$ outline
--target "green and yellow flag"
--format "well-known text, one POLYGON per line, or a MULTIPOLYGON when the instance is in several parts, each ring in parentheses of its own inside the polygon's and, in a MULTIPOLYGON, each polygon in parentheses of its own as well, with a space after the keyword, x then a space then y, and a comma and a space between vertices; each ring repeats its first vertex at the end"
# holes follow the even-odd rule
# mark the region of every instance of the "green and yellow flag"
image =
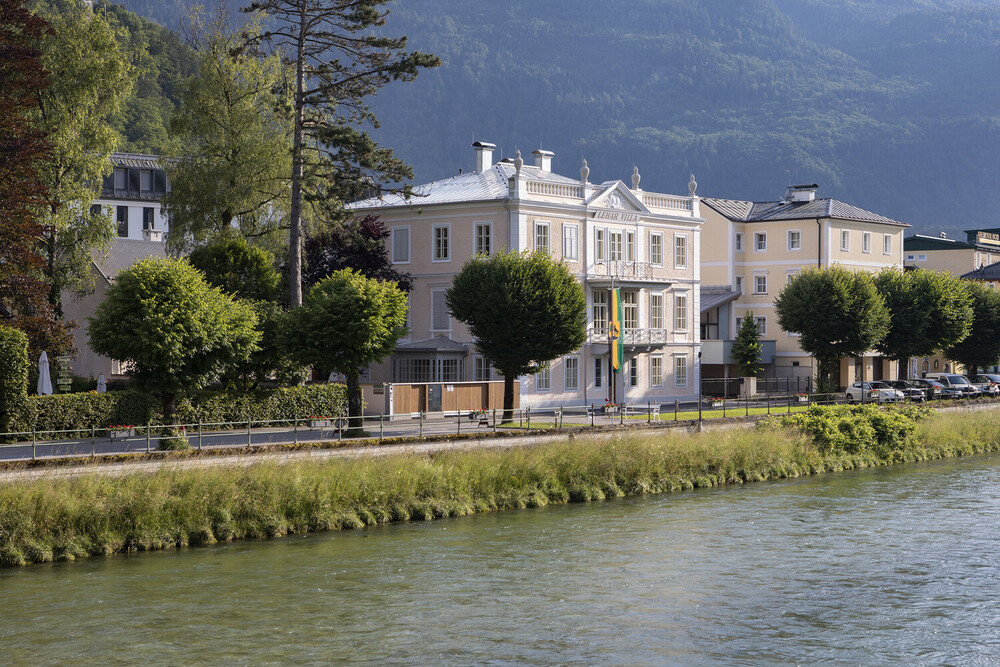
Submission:
POLYGON ((620 289, 612 289, 610 303, 611 308, 610 317, 610 327, 609 331, 610 351, 613 373, 620 373, 622 369, 624 357, 624 347, 622 335, 622 310, 621 293, 620 289))

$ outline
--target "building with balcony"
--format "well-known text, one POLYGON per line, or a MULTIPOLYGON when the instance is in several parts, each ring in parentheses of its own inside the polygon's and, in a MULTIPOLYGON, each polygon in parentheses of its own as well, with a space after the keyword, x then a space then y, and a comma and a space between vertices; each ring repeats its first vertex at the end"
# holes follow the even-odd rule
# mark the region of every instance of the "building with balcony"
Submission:
POLYGON ((687 197, 642 191, 637 167, 631 177, 631 188, 619 180, 591 183, 585 160, 576 179, 552 172, 553 153, 540 149, 533 152, 534 165, 525 164, 520 156, 493 163, 494 144, 475 142, 476 170, 414 188, 411 199, 392 194, 351 204, 359 214, 377 214, 390 230, 389 253, 393 264, 415 277, 410 299, 409 334, 389 360, 370 369, 372 381, 448 383, 500 379, 476 350, 467 328, 448 314, 444 294, 467 259, 501 249, 547 252, 564 261, 583 286, 587 297, 587 341, 580 349, 550 362, 549 368, 533 376, 520 378, 520 404, 535 406, 602 404, 606 398, 637 403, 683 400, 697 396, 699 336, 699 262, 701 220, 693 176, 687 197), (626 359, 623 373, 613 376, 610 371, 609 289, 621 288, 626 359))
POLYGON ((117 224, 118 237, 136 240, 161 241, 169 229, 169 222, 161 207, 161 200, 170 188, 159 156, 127 153, 114 153, 111 158, 114 172, 105 177, 99 197, 92 202, 92 210, 102 210, 112 215, 117 224))
MULTIPOLYGON (((702 289, 701 319, 704 377, 731 377, 737 372, 727 351, 745 313, 752 311, 767 350, 773 350, 772 359, 765 358, 765 376, 781 378, 815 377, 814 359, 800 348, 797 335, 779 329, 773 304, 782 287, 805 267, 841 265, 854 270, 879 271, 886 267, 903 267, 903 232, 909 225, 837 200, 816 198, 817 185, 790 186, 782 199, 758 202, 710 198, 702 198, 705 240, 701 252, 702 282, 715 287, 702 289)), ((843 359, 836 380, 841 386, 857 380, 875 380, 894 376, 895 364, 870 351, 859 359, 843 359)))

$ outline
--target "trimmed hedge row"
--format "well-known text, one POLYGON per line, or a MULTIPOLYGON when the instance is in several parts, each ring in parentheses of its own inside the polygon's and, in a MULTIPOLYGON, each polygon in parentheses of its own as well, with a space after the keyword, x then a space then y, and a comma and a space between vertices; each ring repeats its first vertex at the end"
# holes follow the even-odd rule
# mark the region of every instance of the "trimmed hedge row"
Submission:
POLYGON ((21 331, 6 327, 0 327, 0 433, 17 423, 23 417, 25 402, 27 398, 28 358, 27 352, 28 344, 27 336, 21 331))
MULTIPOLYGON (((297 387, 266 389, 241 393, 205 390, 196 391, 178 401, 177 417, 178 423, 198 423, 245 422, 249 420, 288 420, 330 415, 347 414, 346 387, 337 383, 297 387)), ((11 425, 16 432, 61 430, 89 432, 91 428, 103 429, 111 425, 139 425, 162 423, 162 402, 151 394, 134 390, 99 393, 95 392, 27 397, 27 416, 11 425)))

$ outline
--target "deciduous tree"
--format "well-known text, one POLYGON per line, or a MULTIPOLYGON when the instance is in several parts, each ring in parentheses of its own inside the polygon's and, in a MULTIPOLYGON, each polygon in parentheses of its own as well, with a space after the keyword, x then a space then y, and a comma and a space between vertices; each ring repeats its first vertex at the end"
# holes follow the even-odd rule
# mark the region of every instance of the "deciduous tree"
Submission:
POLYGON ((876 289, 873 276, 866 272, 853 272, 839 266, 806 269, 784 286, 775 303, 779 326, 787 332, 800 333, 799 343, 802 349, 814 356, 818 363, 818 385, 821 391, 832 391, 831 382, 832 372, 841 358, 859 356, 872 349, 881 341, 889 329, 889 313, 884 300, 876 289))
POLYGON ((972 376, 977 374, 979 368, 1000 363, 1000 293, 977 281, 962 281, 971 299, 973 315, 971 327, 967 337, 943 350, 946 357, 964 365, 968 374, 972 376))
POLYGON ((406 332, 407 295, 393 283, 369 278, 351 269, 342 269, 317 282, 309 291, 306 303, 288 314, 282 333, 285 348, 298 362, 315 366, 325 371, 337 371, 346 377, 349 414, 354 432, 360 431, 363 406, 360 385, 360 370, 387 357, 395 349, 396 343, 406 332))
POLYGON ((119 274, 92 318, 88 330, 91 348, 97 353, 127 363, 134 382, 162 395, 164 418, 167 423, 173 424, 177 394, 200 387, 217 378, 232 364, 246 361, 256 348, 259 337, 252 308, 244 302, 237 301, 205 282, 200 273, 185 260, 149 258, 141 261, 119 274))
POLYGON ((476 347, 504 377, 504 420, 510 419, 513 406, 513 384, 517 377, 547 367, 548 361, 578 348, 586 340, 586 300, 582 286, 570 273, 566 265, 554 260, 546 253, 529 254, 512 251, 500 251, 487 256, 479 256, 467 261, 455 278, 446 294, 446 303, 453 317, 467 325, 476 342, 476 347))
POLYGON ((376 215, 368 215, 360 220, 307 237, 305 245, 305 262, 303 278, 306 285, 311 285, 337 270, 351 268, 370 278, 391 281, 407 293, 412 290, 413 280, 410 274, 396 270, 389 258, 386 243, 391 233, 376 215))
POLYGON ((268 251, 251 245, 243 238, 231 232, 227 237, 209 245, 196 248, 189 257, 190 263, 204 274, 205 278, 209 284, 239 298, 254 301, 271 301, 276 299, 281 277, 274 265, 274 258, 268 251))
POLYGON ((440 65, 439 58, 419 52, 405 53, 406 38, 389 37, 383 33, 388 0, 253 0, 244 11, 266 13, 269 29, 258 36, 249 35, 248 44, 268 43, 284 57, 295 71, 291 92, 294 127, 291 139, 291 184, 289 216, 289 244, 290 304, 294 307, 302 303, 302 227, 304 198, 321 209, 323 218, 337 219, 343 201, 378 184, 398 182, 410 177, 412 172, 387 149, 377 145, 361 127, 378 125, 364 100, 392 80, 411 81, 421 68, 440 65), (303 187, 310 179, 314 187, 303 187))

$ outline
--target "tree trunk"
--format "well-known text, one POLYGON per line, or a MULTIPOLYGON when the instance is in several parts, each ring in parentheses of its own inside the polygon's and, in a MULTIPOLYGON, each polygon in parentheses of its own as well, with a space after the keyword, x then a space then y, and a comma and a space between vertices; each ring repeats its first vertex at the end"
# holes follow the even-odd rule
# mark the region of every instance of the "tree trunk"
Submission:
POLYGON ((503 413, 502 420, 504 422, 510 422, 513 418, 514 388, 514 382, 516 378, 505 374, 504 379, 503 413))
POLYGON ((897 380, 907 380, 909 374, 910 356, 905 356, 898 360, 899 366, 897 376, 897 380))
POLYGON ((306 16, 303 11, 300 22, 296 58, 296 84, 294 108, 295 112, 292 157, 291 199, 289 217, 289 304, 292 309, 303 304, 302 286, 302 252, 301 241, 303 156, 304 134, 304 120, 305 58, 304 53, 306 29, 306 16))
POLYGON ((348 422, 349 424, 348 435, 352 437, 357 437, 364 434, 363 427, 363 398, 360 383, 360 375, 358 369, 351 369, 345 372, 348 404, 348 422))
POLYGON ((174 425, 176 422, 176 394, 172 392, 165 392, 162 394, 163 408, 163 420, 165 425, 174 425))

